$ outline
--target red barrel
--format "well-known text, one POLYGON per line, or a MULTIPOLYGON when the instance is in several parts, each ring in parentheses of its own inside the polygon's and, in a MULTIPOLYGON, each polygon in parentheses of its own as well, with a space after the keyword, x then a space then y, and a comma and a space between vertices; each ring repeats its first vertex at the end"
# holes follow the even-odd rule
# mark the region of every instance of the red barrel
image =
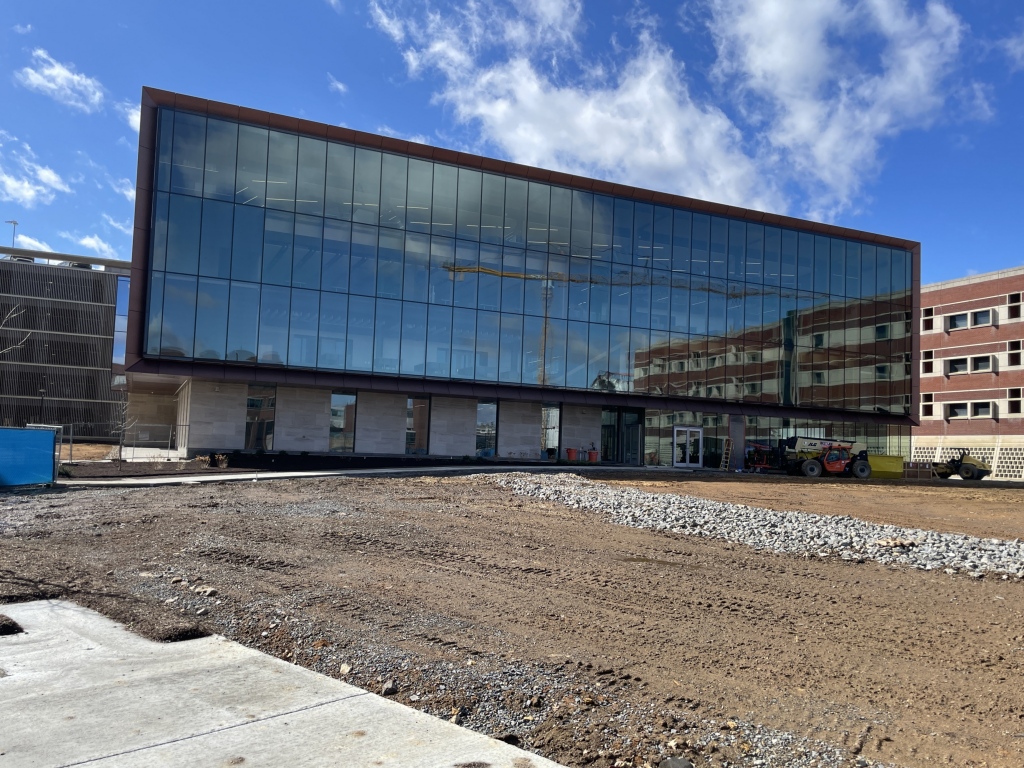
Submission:
POLYGON ((589 450, 588 453, 588 459, 589 463, 599 463, 599 451, 595 450, 589 450))
POLYGON ((565 451, 567 460, 574 463, 577 459, 577 449, 573 448, 566 448, 565 451))

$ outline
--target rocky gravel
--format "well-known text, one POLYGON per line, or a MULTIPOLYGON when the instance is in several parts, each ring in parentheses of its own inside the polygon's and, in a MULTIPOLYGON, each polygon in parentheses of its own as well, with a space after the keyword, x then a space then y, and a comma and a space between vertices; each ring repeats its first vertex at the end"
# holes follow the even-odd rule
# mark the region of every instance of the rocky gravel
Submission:
POLYGON ((962 573, 979 579, 987 574, 1024 579, 1024 541, 984 538, 872 523, 848 516, 819 515, 805 512, 773 510, 682 495, 651 493, 627 487, 615 487, 571 474, 510 473, 497 475, 479 475, 517 494, 556 502, 573 508, 598 512, 616 524, 717 539, 751 546, 756 549, 803 556, 833 557, 849 561, 870 561, 931 571, 939 569, 949 574, 962 573))

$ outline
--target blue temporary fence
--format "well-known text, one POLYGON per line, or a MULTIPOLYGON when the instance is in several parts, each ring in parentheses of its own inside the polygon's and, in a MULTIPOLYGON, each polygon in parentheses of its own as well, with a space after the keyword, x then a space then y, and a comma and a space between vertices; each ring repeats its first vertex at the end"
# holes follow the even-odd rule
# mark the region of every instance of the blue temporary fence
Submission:
POLYGON ((0 487, 6 487, 53 483, 56 478, 56 470, 57 430, 33 428, 14 428, 0 427, 0 487))

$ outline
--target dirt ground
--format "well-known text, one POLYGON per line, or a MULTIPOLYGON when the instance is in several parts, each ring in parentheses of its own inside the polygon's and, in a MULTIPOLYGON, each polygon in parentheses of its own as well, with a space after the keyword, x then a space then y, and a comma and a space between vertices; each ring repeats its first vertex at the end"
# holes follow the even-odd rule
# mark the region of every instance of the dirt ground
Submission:
POLYGON ((116 445, 97 443, 76 443, 73 446, 68 443, 63 443, 61 447, 61 461, 70 461, 73 453, 74 461, 90 461, 103 460, 109 458, 112 452, 116 453, 116 445))
MULTIPOLYGON (((614 526, 594 514, 519 496, 476 477, 333 478, 130 490, 69 490, 0 496, 0 603, 61 595, 101 611, 156 639, 184 639, 208 630, 374 690, 393 677, 400 685, 399 701, 514 740, 567 766, 656 765, 664 755, 687 754, 697 766, 738 765, 752 745, 739 739, 702 738, 701 724, 713 719, 727 730, 750 722, 845 749, 850 757, 910 767, 935 765, 1024 766, 1024 583, 772 554, 684 535, 614 526), (208 598, 192 589, 215 588, 208 598)), ((770 507, 842 514, 991 536, 1019 537, 1023 490, 994 486, 925 486, 750 480, 671 480, 616 476, 611 481, 770 507)))

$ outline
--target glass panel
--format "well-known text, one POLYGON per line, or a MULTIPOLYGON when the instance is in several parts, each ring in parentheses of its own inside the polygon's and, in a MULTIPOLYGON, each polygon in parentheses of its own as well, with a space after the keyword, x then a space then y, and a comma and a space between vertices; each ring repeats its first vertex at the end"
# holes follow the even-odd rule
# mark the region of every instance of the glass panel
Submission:
POLYGON ((163 271, 166 267, 167 237, 169 195, 164 193, 157 193, 154 207, 152 231, 152 270, 163 271))
POLYGON ((494 244, 501 244, 504 239, 504 204, 505 178, 491 174, 482 174, 481 227, 480 237, 481 241, 494 244))
POLYGON ((330 293, 325 291, 320 293, 320 304, 317 366, 321 368, 340 370, 346 368, 346 356, 348 297, 343 294, 330 293))
POLYGON ((266 210, 264 233, 262 282, 280 285, 289 285, 291 278, 294 219, 294 214, 281 211, 266 210))
POLYGON ((428 443, 430 400, 426 397, 410 397, 407 402, 406 455, 426 455, 428 451, 428 443))
POLYGON ((690 335, 706 335, 708 331, 708 303, 710 287, 709 282, 706 278, 699 278, 695 276, 691 278, 689 298, 690 298, 689 331, 690 335))
POLYGON ((456 308, 453 312, 452 359, 451 377, 462 379, 472 379, 474 375, 475 358, 476 354, 475 349, 476 311, 471 309, 462 309, 456 308))
POLYGON ((613 198, 600 195, 595 195, 593 199, 593 239, 592 250, 594 259, 610 260, 613 248, 613 242, 614 202, 613 198))
POLYGON ((671 281, 670 330, 684 333, 689 332, 690 296, 690 281, 688 275, 677 273, 673 273, 671 281))
POLYGON ((588 371, 587 375, 588 387, 599 390, 615 390, 608 376, 608 359, 609 325, 591 324, 589 328, 589 338, 588 371))
POLYGON ((528 316, 523 318, 522 377, 522 384, 542 386, 544 382, 544 334, 545 320, 539 317, 528 316))
POLYGON ((346 369, 356 371, 372 371, 373 353, 374 307, 374 298, 359 296, 349 296, 348 328, 348 342, 346 350, 346 369))
POLYGON ((876 247, 871 245, 861 245, 861 293, 864 298, 873 298, 877 293, 875 268, 876 256, 876 247))
POLYGON ((479 244, 459 240, 456 244, 456 252, 454 282, 454 305, 464 307, 475 308, 477 299, 477 282, 479 266, 479 244))
POLYGON ((501 320, 498 377, 500 381, 520 383, 522 374, 522 353, 523 337, 522 316, 502 313, 501 320))
POLYGON ((709 275, 710 229, 711 218, 704 214, 693 214, 691 244, 691 272, 696 275, 709 275))
POLYGON ((333 453, 352 453, 354 449, 356 402, 357 395, 353 393, 333 392, 331 396, 331 414, 329 436, 329 451, 333 453))
POLYGON ((199 251, 201 235, 201 219, 202 203, 201 199, 171 194, 169 204, 167 250, 167 271, 196 275, 198 268, 199 251))
POLYGON ((449 377, 451 368, 452 307, 447 306, 429 305, 428 312, 426 366, 426 375, 430 377, 449 377))
POLYGON ((744 328, 744 283, 730 282, 727 287, 727 302, 726 317, 727 335, 734 339, 742 335, 744 328))
POLYGON ((613 253, 612 257, 614 261, 623 262, 632 262, 634 205, 632 201, 619 198, 614 198, 614 207, 613 253))
POLYGON ((402 315, 401 373, 405 375, 423 376, 425 372, 427 319, 427 304, 403 302, 402 315))
POLYGON ((633 367, 630 356, 630 329, 613 325, 610 329, 609 340, 608 371, 607 375, 610 388, 615 391, 627 392, 632 390, 633 367))
POLYGON ((176 111, 174 119, 174 133, 170 192, 198 196, 202 196, 205 145, 206 117, 176 111))
POLYGON ((476 448, 476 456, 488 458, 495 456, 496 446, 496 423, 497 407, 496 403, 488 401, 479 401, 477 407, 476 448))
POLYGON ((379 221, 380 188, 381 180, 381 153, 373 150, 357 148, 355 152, 355 172, 353 194, 353 222, 378 225, 379 221))
POLYGON ((728 236, 728 279, 733 280, 744 280, 746 271, 745 262, 746 236, 746 224, 740 221, 730 220, 728 236))
POLYGON ((267 285, 263 285, 261 293, 258 350, 258 361, 262 364, 284 364, 287 359, 288 332, 290 293, 289 288, 267 285))
POLYGON ((532 315, 546 315, 547 305, 546 297, 548 294, 546 290, 547 254, 528 251, 526 255, 525 265, 525 276, 523 280, 524 304, 524 313, 532 315))
POLYGON ((830 272, 831 276, 829 288, 829 292, 833 295, 841 297, 845 295, 845 283, 846 267, 845 263, 846 249, 846 242, 838 239, 832 239, 830 242, 831 251, 830 260, 830 272))
POLYGON ((501 276, 502 266, 502 250, 499 246, 487 245, 480 245, 480 269, 478 281, 478 289, 477 306, 482 309, 498 311, 501 307, 501 300, 502 280, 501 276))
POLYGON ((524 304, 524 292, 525 256, 523 251, 516 249, 506 248, 503 255, 502 286, 502 300, 501 307, 504 312, 522 313, 524 304))
POLYGON ((550 252, 565 255, 569 254, 570 226, 572 199, 572 194, 570 190, 558 187, 551 187, 549 229, 549 243, 548 248, 550 252))
POLYGON ((548 239, 550 196, 550 189, 549 185, 529 182, 529 197, 527 243, 527 248, 546 251, 548 247, 548 239))
POLYGON ((315 289, 321 286, 321 264, 323 229, 324 220, 319 217, 297 214, 295 218, 294 247, 294 261, 292 275, 292 287, 315 289))
MULTIPOLYGON (((800 290, 813 291, 814 279, 814 236, 806 233, 799 233, 798 238, 799 242, 798 253, 797 286, 800 290)), ((784 256, 785 254, 785 239, 784 241, 784 256)))
POLYGON ((228 322, 227 350, 226 359, 233 361, 256 362, 257 335, 260 301, 260 288, 258 284, 233 281, 230 286, 230 302, 228 322))
POLYGON ((545 287, 546 292, 547 314, 551 317, 562 319, 567 318, 568 304, 568 256, 552 254, 548 259, 547 283, 545 287))
POLYGON ((570 272, 568 290, 568 318, 572 320, 587 322, 590 317, 589 303, 590 289, 590 260, 586 258, 570 258, 570 272))
POLYGON ((573 388, 583 389, 587 387, 588 381, 588 323, 569 321, 567 328, 566 375, 566 386, 573 388))
POLYGON ((426 302, 428 297, 430 239, 428 235, 409 232, 405 237, 405 250, 403 296, 406 301, 426 302))
POLYGON ((325 180, 327 146, 326 142, 308 137, 300 137, 298 151, 298 168, 296 194, 296 213, 324 216, 325 180))
POLYGON ((711 217, 710 228, 710 276, 724 278, 727 273, 727 257, 728 223, 726 219, 718 217, 711 217))
POLYGON ((830 255, 831 243, 829 238, 821 236, 815 236, 814 291, 820 293, 828 293, 829 287, 830 265, 830 255))
POLYGON ((264 233, 264 209, 235 205, 234 214, 231 266, 231 278, 235 279, 255 282, 259 280, 262 269, 262 260, 264 233))
POLYGON ((641 387, 644 383, 640 376, 642 367, 650 365, 650 330, 632 328, 630 333, 629 368, 629 383, 630 391, 646 391, 641 387))
POLYGON ((652 329, 668 330, 670 326, 670 304, 671 290, 670 285, 671 273, 655 269, 652 274, 651 299, 651 325, 652 329))
POLYGON ((433 177, 433 163, 416 159, 408 159, 408 185, 406 226, 408 230, 425 233, 430 233, 431 204, 433 177))
POLYGON ((352 217, 352 199, 354 179, 354 147, 333 143, 329 143, 327 151, 326 186, 325 195, 325 216, 349 221, 352 217))
MULTIPOLYGON (((880 247, 876 249, 876 275, 877 295, 884 297, 888 295, 891 291, 891 249, 880 247)), ((173 198, 172 200, 172 219, 173 217, 173 198)), ((168 262, 170 265, 170 252, 168 262)))
POLYGON ((293 212, 295 208, 295 188, 297 168, 297 155, 298 137, 294 135, 271 131, 269 137, 266 203, 266 207, 293 212))
POLYGON ((317 367, 317 344, 319 324, 319 291, 297 289, 293 288, 291 296, 291 313, 289 331, 288 366, 312 368, 317 367))
POLYGON ((798 271, 798 242, 797 233, 790 230, 781 230, 781 286, 787 288, 796 288, 798 281, 797 277, 798 271))
POLYGON ((234 201, 235 168, 237 149, 238 126, 236 123, 210 118, 207 125, 203 197, 229 202, 234 201))
POLYGON ((146 329, 146 355, 159 355, 161 330, 163 319, 162 315, 164 286, 164 272, 153 272, 150 277, 150 289, 148 301, 148 309, 146 329))
POLYGON ((448 238, 434 236, 431 239, 429 298, 429 303, 451 305, 453 301, 454 283, 453 279, 454 275, 452 269, 454 265, 454 241, 448 238))
POLYGON ((781 231, 773 227, 765 227, 764 232, 764 284, 769 285, 780 285, 781 256, 781 231))
POLYGON ((349 287, 350 249, 351 229, 350 223, 327 220, 324 223, 323 253, 321 284, 323 290, 342 292, 347 292, 349 287))
POLYGON ((632 269, 627 265, 613 264, 611 282, 611 321, 613 325, 629 325, 630 319, 630 306, 632 275, 632 269))
POLYGON ((659 206, 654 208, 654 224, 652 254, 652 266, 657 269, 668 270, 672 269, 672 229, 673 213, 672 209, 659 206))
POLYGON ((267 129, 244 125, 238 125, 238 149, 234 199, 236 203, 261 207, 265 206, 267 169, 268 137, 267 129))
POLYGON ((861 262, 860 256, 861 252, 860 244, 852 242, 846 242, 845 267, 846 265, 845 288, 845 295, 852 298, 857 298, 861 297, 860 286, 861 262))
POLYGON ((591 193, 573 190, 572 195, 571 230, 571 253, 575 256, 591 256, 593 216, 593 197, 591 193))
POLYGON ((352 233, 350 287, 350 292, 365 295, 374 295, 376 290, 377 241, 378 227, 361 224, 352 224, 352 233))
POLYGON ((632 272, 632 279, 630 326, 649 329, 651 320, 651 269, 634 268, 632 272))
POLYGON ((475 241, 480 239, 481 199, 481 172, 464 169, 458 169, 458 192, 456 237, 475 241))
POLYGON ((172 109, 159 108, 159 122, 156 183, 159 192, 168 192, 170 188, 171 165, 174 113, 172 109))
POLYGON ((907 270, 905 261, 907 257, 907 252, 897 249, 892 249, 892 282, 891 289, 897 298, 901 297, 907 289, 908 285, 906 281, 907 270))
POLYGON ((479 311, 476 317, 476 362, 475 379, 481 381, 496 381, 498 373, 499 347, 499 329, 500 315, 495 312, 479 311))
POLYGON ((233 219, 233 204, 206 199, 203 204, 199 268, 199 274, 212 277, 228 278, 230 274, 231 246, 233 219))
POLYGON ((245 443, 245 450, 273 450, 276 402, 276 385, 248 385, 245 443))
POLYGON ((756 283, 762 283, 763 277, 764 226, 758 224, 746 223, 746 249, 745 258, 746 266, 745 273, 747 282, 756 283))
POLYGON ((548 319, 546 323, 546 334, 544 351, 545 385, 555 387, 564 387, 566 376, 566 359, 567 321, 560 319, 548 319))
POLYGON ((672 241, 673 248, 672 253, 672 267, 673 271, 689 272, 691 267, 691 236, 692 216, 690 212, 675 210, 673 214, 674 219, 672 241))
POLYGON ((390 228, 401 229, 405 228, 406 212, 407 170, 408 162, 407 158, 389 154, 384 154, 382 160, 380 226, 390 228))
POLYGON ((525 180, 508 178, 505 187, 505 208, 504 241, 507 246, 518 247, 522 248, 526 246, 527 236, 527 206, 528 184, 525 180))
POLYGON ((377 286, 377 295, 381 297, 398 299, 402 297, 404 232, 381 228, 379 232, 377 286))
POLYGON ((652 205, 637 202, 634 206, 634 241, 633 246, 634 264, 638 266, 649 267, 653 265, 653 218, 654 210, 652 205))
POLYGON ((401 348, 402 322, 402 306, 400 301, 382 299, 377 301, 374 334, 374 358, 373 369, 375 373, 395 374, 399 373, 399 364, 401 348))
POLYGON ((433 176, 433 194, 431 224, 431 234, 454 237, 455 233, 457 194, 457 180, 458 172, 456 168, 447 165, 435 164, 433 176))
POLYGON ((201 277, 198 282, 195 341, 194 346, 196 358, 223 360, 225 355, 226 336, 228 324, 229 292, 229 283, 225 280, 217 280, 201 277))
POLYGON ((611 308, 612 283, 611 279, 612 271, 610 263, 594 261, 591 264, 590 300, 590 321, 607 324, 610 320, 611 308))
POLYGON ((160 349, 160 356, 181 357, 192 358, 195 325, 197 280, 195 276, 186 276, 166 274, 163 307, 163 322, 160 349))

